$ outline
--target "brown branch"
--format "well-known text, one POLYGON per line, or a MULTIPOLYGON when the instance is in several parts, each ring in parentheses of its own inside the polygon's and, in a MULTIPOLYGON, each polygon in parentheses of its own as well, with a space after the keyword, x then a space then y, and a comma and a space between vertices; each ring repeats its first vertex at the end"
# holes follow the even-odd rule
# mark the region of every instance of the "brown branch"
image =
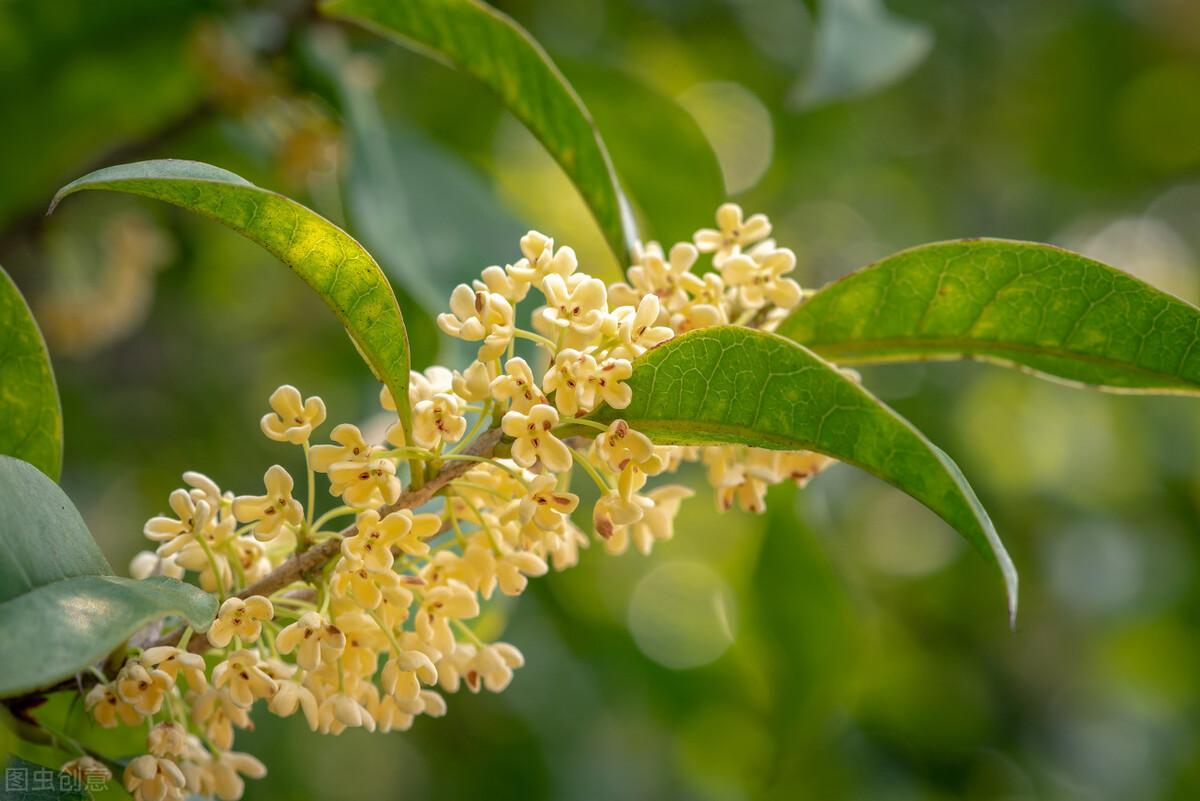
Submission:
MULTIPOLYGON (((323 566, 340 553, 341 542, 344 538, 355 535, 356 526, 351 524, 335 535, 286 560, 265 576, 237 593, 235 597, 246 598, 255 595, 268 596, 300 579, 323 566)), ((381 517, 402 509, 411 509, 424 505, 445 485, 464 474, 479 463, 468 461, 451 461, 421 487, 404 492, 394 503, 383 507, 379 510, 381 517)), ((469 456, 489 456, 503 436, 499 429, 490 429, 474 440, 463 452, 469 456)), ((198 654, 211 647, 206 636, 199 634, 189 639, 188 650, 198 654)), ((183 628, 162 636, 150 646, 173 645, 180 640, 183 628)))

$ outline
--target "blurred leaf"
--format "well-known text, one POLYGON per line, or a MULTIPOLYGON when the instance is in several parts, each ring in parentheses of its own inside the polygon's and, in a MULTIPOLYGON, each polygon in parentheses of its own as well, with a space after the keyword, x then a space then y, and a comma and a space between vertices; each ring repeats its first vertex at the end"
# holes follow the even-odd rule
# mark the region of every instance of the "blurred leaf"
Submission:
POLYGON ((634 223, 603 142, 582 102, 537 42, 511 18, 477 0, 330 0, 321 7, 332 16, 352 20, 428 55, 458 67, 493 89, 508 109, 530 129, 569 176, 592 211, 618 261, 623 261, 639 240, 634 223))
POLYGON ((337 226, 303 206, 279 194, 257 187, 234 174, 210 165, 190 161, 158 160, 115 166, 93 172, 63 187, 55 196, 50 211, 66 196, 85 189, 108 189, 154 198, 188 209, 222 223, 259 244, 279 258, 310 285, 333 310, 377 377, 391 389, 405 432, 410 431, 411 415, 407 402, 410 359, 406 329, 395 295, 378 264, 361 245, 337 226))
POLYGON ((770 449, 816 451, 854 465, 899 488, 938 514, 1000 568, 1008 594, 1010 614, 1016 614, 1017 574, 987 514, 955 464, 914 427, 832 365, 782 337, 745 328, 722 326, 698 330, 678 337, 638 357, 629 385, 633 391, 632 405, 620 411, 604 406, 590 416, 602 423, 622 419, 660 444, 696 445, 735 443, 770 449))
POLYGON ((5 422, 0 428, 0 452, 30 462, 56 481, 60 477, 62 457, 62 421, 61 408, 53 371, 42 335, 22 295, 4 269, 0 267, 0 419, 5 422))
POLYGON ((698 220, 707 220, 725 199, 724 179, 716 154, 694 117, 671 97, 661 93, 625 70, 572 60, 564 64, 564 69, 592 112, 599 127, 604 130, 618 173, 641 217, 646 236, 668 244, 690 239, 698 220), (686 192, 672 177, 686 176, 686 192))
POLYGON ((85 575, 111 575, 112 571, 73 504, 60 487, 33 466, 18 459, 0 455, 0 602, 8 601, 35 588, 69 577, 85 575))
POLYGON ((889 13, 881 0, 821 0, 816 28, 814 59, 810 71, 797 92, 796 102, 802 108, 867 94, 900 80, 923 61, 933 45, 933 35, 927 26, 897 17, 889 13))
POLYGON ((0 638, 0 697, 24 693, 68 677, 100 659, 147 622, 171 613, 180 613, 199 629, 206 628, 216 610, 215 598, 196 587, 163 577, 138 581, 115 577, 75 508, 60 488, 30 464, 0 455, 0 638))
POLYGON ((138 580, 113 576, 81 576, 53 582, 0 605, 0 696, 12 696, 46 686, 69 677, 100 660, 146 624, 168 615, 181 615, 198 631, 207 627, 217 610, 216 599, 196 586, 163 576, 138 580))
POLYGON ((9 757, 5 765, 5 788, 2 798, 6 801, 86 801, 90 797, 81 783, 75 778, 56 769, 31 762, 14 755, 9 757))
POLYGON ((903 251, 856 272, 819 291, 781 324, 778 332, 841 364, 974 358, 1025 369, 1047 377, 1127 392, 1200 394, 1200 310, 1129 275, 1085 257, 1052 246, 999 240, 967 240, 922 246, 903 251))

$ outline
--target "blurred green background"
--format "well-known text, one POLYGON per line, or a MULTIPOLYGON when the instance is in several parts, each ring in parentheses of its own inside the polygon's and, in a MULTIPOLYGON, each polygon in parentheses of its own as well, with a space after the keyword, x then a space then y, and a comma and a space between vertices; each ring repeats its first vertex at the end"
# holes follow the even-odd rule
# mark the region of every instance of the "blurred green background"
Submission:
MULTIPOLYGON (((848 467, 836 466, 805 490, 775 489, 767 516, 717 515, 704 493, 686 505, 674 540, 643 556, 608 557, 594 546, 576 569, 535 582, 526 596, 493 612, 491 627, 523 650, 529 662, 502 696, 452 696, 448 718, 419 720, 411 733, 322 737, 259 710, 257 730, 236 742, 268 763, 270 778, 249 784, 246 799, 881 799, 1200 799, 1200 584, 1197 580, 1200 417, 1192 400, 1094 395, 989 366, 959 364, 866 369, 863 380, 955 457, 974 484, 1022 571, 1022 613, 1015 632, 1007 629, 999 580, 947 527, 911 500, 848 467)), ((364 240, 400 290, 418 367, 459 357, 431 320, 454 282, 515 257, 517 237, 533 225, 578 248, 585 266, 612 279, 618 270, 576 194, 531 137, 470 79, 359 31, 321 21, 305 3, 178 0, 1 0, 0 21, 0 260, 29 297, 49 341, 65 406, 65 485, 118 569, 144 544, 139 531, 190 468, 242 492, 258 486, 264 467, 293 455, 257 432, 267 394, 286 381, 325 398, 333 420, 366 421, 376 410, 376 386, 333 317, 294 276, 232 232, 170 208, 102 193, 74 198, 50 219, 42 215, 56 187, 99 165, 153 157, 199 158, 302 200, 364 240)), ((971 234, 1061 243, 1132 272, 1193 302, 1200 298, 1200 4, 1192 0, 878 0, 571 0, 522 0, 501 5, 547 46, 592 110, 649 233, 669 243, 704 225, 726 195, 773 218, 780 243, 797 250, 801 283, 813 287, 905 246, 971 234)))

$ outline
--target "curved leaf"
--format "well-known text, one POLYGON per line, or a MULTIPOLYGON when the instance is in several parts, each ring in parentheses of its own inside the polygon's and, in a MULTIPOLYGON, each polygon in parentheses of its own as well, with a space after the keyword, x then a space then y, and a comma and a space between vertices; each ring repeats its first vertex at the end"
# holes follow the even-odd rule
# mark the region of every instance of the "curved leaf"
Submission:
POLYGON ((257 187, 231 172, 204 163, 175 160, 152 160, 100 169, 63 187, 55 196, 50 211, 66 196, 85 189, 108 189, 158 199, 196 212, 225 225, 264 247, 306 281, 335 313, 375 374, 391 389, 406 434, 411 429, 411 416, 407 401, 410 360, 407 333, 394 292, 378 264, 356 240, 329 221, 300 204, 274 192, 257 187))
POLYGON ((0 456, 0 602, 5 602, 41 586, 66 578, 84 575, 111 575, 112 571, 73 504, 60 487, 29 463, 6 456, 0 456))
POLYGON ((781 324, 779 332, 839 364, 975 358, 1021 368, 1052 378, 1124 392, 1200 394, 1200 309, 1116 269, 1053 246, 1000 240, 966 240, 925 245, 901 252, 851 274, 817 292, 781 324))
POLYGON ((60 487, 27 462, 0 455, 0 697, 23 693, 53 684, 98 661, 144 624, 167 614, 180 614, 201 631, 207 627, 216 611, 216 599, 199 588, 163 577, 138 581, 111 576, 112 571, 75 508, 60 487))
POLYGON ((637 243, 637 231, 607 150, 585 106, 539 44, 511 18, 479 0, 329 0, 321 5, 328 15, 350 20, 463 70, 493 90, 509 110, 541 141, 579 190, 594 215, 618 261, 623 261, 637 243))
POLYGON ((591 416, 602 423, 621 418, 659 444, 699 445, 736 443, 778 450, 811 450, 851 463, 901 489, 939 515, 1000 568, 1007 589, 1010 613, 1016 615, 1017 574, 988 516, 954 462, 900 416, 838 370, 803 347, 779 336, 744 328, 723 326, 686 333, 638 357, 628 383, 634 393, 631 405, 621 411, 602 406, 591 416))
POLYGON ((167 615, 179 615, 201 631, 210 624, 217 610, 216 598, 193 585, 162 576, 139 580, 110 576, 80 576, 49 583, 0 605, 0 698, 20 694, 57 683, 103 658, 144 625, 167 615))
POLYGON ((62 456, 62 422, 60 402, 53 372, 43 337, 23 297, 6 272, 0 267, 0 452, 30 462, 56 481, 60 476, 62 456))

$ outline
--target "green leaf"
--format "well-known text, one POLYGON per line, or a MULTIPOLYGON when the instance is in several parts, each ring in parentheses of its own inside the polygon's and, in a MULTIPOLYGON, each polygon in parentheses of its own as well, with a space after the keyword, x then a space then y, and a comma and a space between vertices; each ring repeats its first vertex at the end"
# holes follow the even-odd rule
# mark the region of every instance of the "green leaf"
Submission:
POLYGON ((1007 589, 1010 614, 1016 615, 1017 574, 983 507, 953 461, 900 416, 838 370, 803 347, 781 337, 745 328, 722 326, 686 333, 638 357, 628 384, 634 393, 631 405, 621 411, 602 406, 591 417, 605 424, 619 418, 660 444, 700 445, 734 443, 779 450, 811 450, 851 463, 897 487, 937 513, 1000 568, 1007 589))
POLYGON ((391 389, 406 434, 412 429, 407 389, 410 363, 408 340, 403 318, 391 287, 376 261, 356 240, 329 221, 300 204, 274 192, 257 187, 231 172, 204 163, 175 160, 157 160, 120 165, 98 170, 63 187, 52 200, 51 212, 65 196, 87 189, 108 189, 158 199, 196 212, 225 225, 264 247, 306 281, 335 313, 377 377, 391 389))
POLYGON ((56 481, 60 476, 62 457, 62 421, 59 397, 52 368, 42 335, 23 297, 6 272, 0 267, 0 422, 0 452, 30 462, 56 481))
POLYGON ((0 455, 0 602, 5 602, 39 587, 65 578, 86 575, 111 575, 112 571, 73 504, 60 487, 27 462, 0 455))
POLYGON ((996 240, 966 240, 926 245, 901 252, 858 271, 820 290, 783 322, 778 332, 841 364, 973 358, 1020 368, 1051 378, 1124 392, 1200 394, 1200 309, 1104 264, 1049 245, 996 240))
POLYGON ((163 576, 138 580, 113 576, 81 576, 52 582, 0 605, 0 698, 20 694, 56 683, 99 661, 146 624, 169 615, 180 615, 197 629, 207 628, 218 608, 214 597, 196 586, 163 576))
POLYGON ((56 768, 41 765, 14 755, 8 758, 4 767, 5 789, 2 798, 6 801, 86 801, 89 797, 82 783, 72 776, 63 773, 56 768))
POLYGON ((58 486, 30 464, 0 455, 0 697, 19 694, 53 684, 98 661, 146 623, 168 614, 179 614, 200 630, 206 629, 216 611, 216 599, 198 588, 163 576, 141 581, 115 577, 73 505, 58 486))
POLYGON ((619 262, 624 260, 637 241, 636 228, 607 151, 586 107, 539 44, 511 18, 479 0, 326 0, 321 9, 329 15, 357 22, 365 27, 458 68, 492 89, 507 108, 537 137, 577 187, 595 217, 619 262))

